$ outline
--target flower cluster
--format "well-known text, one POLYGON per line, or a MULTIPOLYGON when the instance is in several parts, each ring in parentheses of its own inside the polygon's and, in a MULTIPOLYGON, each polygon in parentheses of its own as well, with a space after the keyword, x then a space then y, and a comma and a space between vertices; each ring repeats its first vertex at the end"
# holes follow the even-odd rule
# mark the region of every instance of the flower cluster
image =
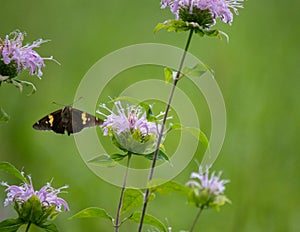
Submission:
POLYGON ((43 60, 54 60, 53 57, 46 58, 42 58, 34 49, 40 47, 41 44, 48 41, 40 39, 30 44, 22 45, 24 39, 25 33, 19 32, 20 31, 15 31, 6 36, 4 40, 0 39, 0 76, 7 76, 11 78, 17 76, 17 74, 26 69, 30 69, 30 75, 35 75, 40 78, 43 74, 41 70, 45 65, 43 60))
POLYGON ((209 173, 207 170, 204 174, 201 165, 199 168, 199 172, 192 172, 191 176, 192 180, 188 181, 185 185, 192 187, 192 192, 190 201, 197 205, 195 206, 202 207, 212 207, 217 208, 222 205, 229 201, 224 195, 225 188, 225 184, 229 182, 229 180, 220 180, 221 172, 216 176, 214 171, 209 177, 209 173))
POLYGON ((29 181, 29 185, 28 183, 24 183, 20 186, 12 185, 11 186, 4 182, 1 183, 2 185, 7 187, 5 191, 7 192, 7 197, 4 202, 4 206, 6 206, 13 203, 18 203, 22 204, 27 201, 34 196, 36 196, 39 200, 42 205, 42 206, 49 207, 55 206, 56 211, 61 212, 62 208, 63 207, 65 211, 68 211, 69 209, 67 202, 63 199, 57 196, 61 191, 63 189, 68 188, 68 186, 64 186, 60 188, 56 189, 51 186, 51 183, 48 183, 38 191, 35 191, 33 187, 32 181, 30 176, 28 176, 29 181))
POLYGON ((231 9, 233 10, 235 14, 238 14, 238 8, 243 8, 241 3, 245 0, 162 0, 161 3, 162 8, 170 7, 171 12, 176 15, 176 19, 182 19, 183 21, 196 22, 201 26, 211 26, 215 24, 217 18, 219 18, 226 23, 231 24, 233 20, 233 15, 231 9))
MULTIPOLYGON (((111 114, 107 115, 98 110, 97 113, 101 114, 106 118, 101 126, 103 129, 103 135, 105 136, 109 135, 114 137, 120 148, 134 153, 141 154, 146 154, 152 152, 155 148, 156 143, 158 138, 161 127, 160 123, 149 121, 147 119, 147 115, 140 106, 132 105, 126 107, 126 111, 121 105, 120 101, 116 101, 115 104, 116 109, 116 113, 111 110, 107 108, 105 104, 100 105, 101 108, 106 110, 111 114)), ((156 118, 160 116, 159 114, 156 118)))

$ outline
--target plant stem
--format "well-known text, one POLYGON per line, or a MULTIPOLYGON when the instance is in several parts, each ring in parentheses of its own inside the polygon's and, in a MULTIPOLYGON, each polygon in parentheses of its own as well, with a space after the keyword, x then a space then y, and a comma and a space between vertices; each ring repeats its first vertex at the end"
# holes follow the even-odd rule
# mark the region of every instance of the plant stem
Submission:
POLYGON ((31 225, 31 221, 29 221, 26 228, 25 232, 28 232, 31 225))
POLYGON ((194 230, 194 229, 196 225, 202 211, 203 211, 204 206, 205 205, 201 206, 194 220, 190 230, 188 231, 191 232, 194 230))
POLYGON ((129 168, 131 157, 132 154, 130 153, 128 153, 128 157, 126 169, 124 178, 123 185, 121 191, 118 207, 116 218, 115 231, 116 232, 120 231, 119 230, 120 225, 119 222, 120 218, 120 214, 122 206, 124 194, 126 187, 127 180, 129 168))
MULTIPOLYGON (((173 86, 171 91, 170 94, 163 119, 161 129, 159 135, 158 140, 151 167, 148 178, 148 182, 152 180, 154 174, 154 170, 156 165, 157 158, 160 146, 161 141, 163 136, 164 129, 168 115, 169 109, 170 111, 171 104, 176 87, 176 86, 178 82, 183 65, 191 40, 194 31, 190 29, 190 31, 185 48, 183 55, 181 59, 177 73, 173 83, 173 86)), ((138 231, 141 232, 143 226, 143 222, 145 215, 148 202, 148 199, 150 192, 149 188, 147 188, 145 194, 144 198, 144 202, 141 216, 138 231)))

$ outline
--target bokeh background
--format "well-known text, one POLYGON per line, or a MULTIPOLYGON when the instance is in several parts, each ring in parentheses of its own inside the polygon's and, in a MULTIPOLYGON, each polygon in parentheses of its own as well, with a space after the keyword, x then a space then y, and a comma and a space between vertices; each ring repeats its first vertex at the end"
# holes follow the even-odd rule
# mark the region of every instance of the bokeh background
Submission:
MULTIPOLYGON (((300 232, 300 211, 299 207, 300 175, 300 119, 299 94, 300 87, 299 54, 299 40, 300 32, 298 12, 300 3, 294 0, 278 5, 270 0, 263 1, 246 1, 240 15, 235 18, 232 26, 218 24, 218 28, 226 32, 230 37, 230 42, 211 38, 194 37, 189 51, 215 70, 215 77, 223 93, 228 117, 227 133, 223 149, 213 167, 216 170, 223 170, 223 177, 232 180, 225 191, 233 204, 224 206, 220 212, 209 210, 201 216, 196 231, 281 232, 300 232)), ((5 85, 0 86, 0 104, 11 117, 9 123, 0 123, 0 160, 9 162, 31 174, 37 189, 53 178, 53 184, 56 188, 67 183, 70 187, 65 197, 72 211, 60 215, 55 221, 60 231, 114 231, 108 221, 99 219, 82 219, 66 220, 73 214, 86 207, 95 206, 102 207, 115 216, 120 189, 103 181, 89 170, 78 153, 72 136, 58 135, 51 132, 34 131, 31 127, 36 120, 60 107, 51 103, 71 104, 77 87, 85 73, 98 59, 122 47, 145 42, 165 43, 183 48, 187 36, 184 32, 179 34, 162 31, 154 36, 153 29, 157 23, 173 17, 168 10, 161 10, 159 1, 125 1, 115 0, 107 1, 59 0, 45 1, 30 0, 26 1, 1 1, 0 38, 16 29, 27 32, 26 42, 40 38, 52 40, 37 51, 44 56, 53 55, 61 64, 60 66, 53 62, 47 62, 42 80, 23 74, 19 77, 31 81, 39 88, 36 94, 28 97, 13 86, 5 85)), ((173 231, 188 229, 196 213, 196 209, 186 204, 185 198, 175 195, 159 196, 150 205, 148 213, 155 215, 173 227, 173 231)), ((162 68, 152 68, 148 73, 132 75, 115 82, 114 86, 107 90, 109 95, 116 96, 125 84, 135 79, 157 76, 162 79, 162 68)), ((174 180, 186 182, 190 173, 198 168, 194 161, 174 180)), ((4 207, 0 203, 0 220, 17 216, 11 207, 4 207)), ((209 135, 210 126, 207 112, 203 111, 202 129, 209 135)), ((121 231, 136 231, 137 225, 132 223, 122 225, 121 231)), ((18 183, 15 179, 1 173, 0 179, 8 180, 12 183, 18 183)), ((3 187, 0 193, 0 202, 3 202, 5 196, 3 187)), ((204 107, 205 102, 199 101, 199 108, 204 107)))

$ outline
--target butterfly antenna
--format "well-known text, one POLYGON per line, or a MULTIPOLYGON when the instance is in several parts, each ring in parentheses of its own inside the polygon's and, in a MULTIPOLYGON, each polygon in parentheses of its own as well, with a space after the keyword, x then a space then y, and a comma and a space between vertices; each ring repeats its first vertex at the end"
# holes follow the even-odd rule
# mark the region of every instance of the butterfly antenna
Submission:
POLYGON ((51 103, 59 106, 65 107, 65 105, 60 103, 58 103, 54 101, 51 103))

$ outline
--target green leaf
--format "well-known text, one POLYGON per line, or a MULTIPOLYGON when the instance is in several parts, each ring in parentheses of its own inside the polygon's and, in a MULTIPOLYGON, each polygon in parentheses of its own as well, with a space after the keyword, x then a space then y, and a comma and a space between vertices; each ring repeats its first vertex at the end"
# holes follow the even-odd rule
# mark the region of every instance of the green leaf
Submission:
POLYGON ((105 154, 101 155, 100 155, 93 158, 87 161, 88 163, 96 166, 105 167, 112 167, 116 165, 117 163, 116 161, 112 159, 109 155, 105 154))
POLYGON ((155 33, 162 29, 166 29, 169 32, 173 31, 178 32, 190 30, 191 28, 189 24, 181 20, 168 20, 163 23, 160 23, 155 27, 154 32, 155 33))
POLYGON ((112 215, 111 217, 104 209, 96 207, 89 207, 91 208, 87 208, 70 217, 69 219, 80 218, 101 218, 110 219, 108 220, 113 221, 112 215))
POLYGON ((4 171, 5 172, 13 175, 17 178, 21 180, 22 182, 27 183, 28 183, 27 179, 22 175, 20 171, 11 164, 8 162, 0 162, 0 170, 4 171))
POLYGON ((17 218, 18 219, 7 219, 1 222, 0 223, 0 231, 3 232, 16 232, 24 223, 21 219, 17 218))
POLYGON ((220 211, 220 207, 226 204, 227 203, 231 203, 231 201, 224 195, 217 195, 212 202, 209 203, 209 207, 215 209, 216 211, 220 211))
POLYGON ((206 30, 204 31, 205 35, 212 37, 218 37, 219 35, 219 31, 217 30, 206 30))
POLYGON ((153 179, 155 180, 150 181, 147 186, 150 188, 151 192, 157 192, 161 194, 168 194, 173 192, 185 195, 188 195, 190 192, 190 188, 189 188, 185 185, 182 184, 178 182, 173 181, 169 181, 163 184, 161 184, 162 180, 158 179, 153 179))
POLYGON ((193 135, 196 139, 198 139, 205 148, 207 148, 209 147, 209 143, 208 139, 205 134, 206 133, 202 132, 199 128, 187 127, 185 127, 182 125, 178 123, 174 124, 172 124, 169 130, 180 130, 187 131, 193 135))
POLYGON ((33 196, 23 203, 22 205, 18 210, 19 214, 20 213, 19 217, 25 222, 32 222, 36 224, 39 224, 40 222, 40 218, 42 217, 43 213, 41 202, 37 196, 33 195, 33 196))
POLYGON ((208 66, 201 64, 196 64, 195 66, 191 68, 187 67, 186 66, 183 70, 183 74, 186 76, 193 77, 200 77, 209 70, 208 66))
POLYGON ((198 128, 186 127, 185 130, 189 131, 192 135, 200 141, 205 148, 208 148, 209 144, 209 142, 204 132, 203 132, 198 128))
POLYGON ((151 122, 155 122, 156 120, 156 118, 152 110, 152 106, 147 103, 143 102, 140 102, 139 104, 145 111, 146 112, 146 116, 147 120, 151 122))
MULTIPOLYGON (((124 193, 123 202, 121 210, 121 214, 125 214, 124 213, 141 206, 144 204, 144 196, 143 192, 137 189, 126 189, 124 193)), ((155 198, 155 194, 151 194, 148 199, 148 202, 153 200, 155 198)))
POLYGON ((56 225, 52 223, 50 224, 39 225, 39 227, 43 228, 45 231, 50 232, 58 232, 59 231, 56 226, 56 225))
POLYGON ((0 121, 5 122, 7 122, 9 120, 9 116, 0 106, 0 121))
MULTIPOLYGON (((160 160, 169 161, 169 157, 160 149, 157 155, 157 160, 160 160)), ((155 151, 149 154, 143 155, 141 153, 141 155, 150 160, 153 160, 155 151)))
MULTIPOLYGON (((158 219, 151 215, 147 214, 145 214, 143 223, 146 224, 156 227, 159 231, 167 232, 168 231, 166 226, 158 219)), ((141 212, 134 212, 128 219, 137 223, 139 223, 140 222, 141 212)))
POLYGON ((30 82, 26 81, 20 80, 20 83, 26 85, 24 86, 28 86, 31 87, 31 91, 26 95, 29 96, 35 93, 37 90, 34 84, 30 82))
POLYGON ((127 157, 129 155, 124 154, 126 155, 122 154, 112 154, 110 157, 115 161, 120 161, 127 157))
POLYGON ((165 81, 166 83, 170 83, 169 82, 173 77, 173 73, 171 69, 167 67, 164 68, 165 81))
POLYGON ((121 214, 122 214, 128 211, 143 205, 143 201, 144 197, 142 191, 141 191, 137 189, 126 189, 124 193, 123 204, 122 203, 121 214))

